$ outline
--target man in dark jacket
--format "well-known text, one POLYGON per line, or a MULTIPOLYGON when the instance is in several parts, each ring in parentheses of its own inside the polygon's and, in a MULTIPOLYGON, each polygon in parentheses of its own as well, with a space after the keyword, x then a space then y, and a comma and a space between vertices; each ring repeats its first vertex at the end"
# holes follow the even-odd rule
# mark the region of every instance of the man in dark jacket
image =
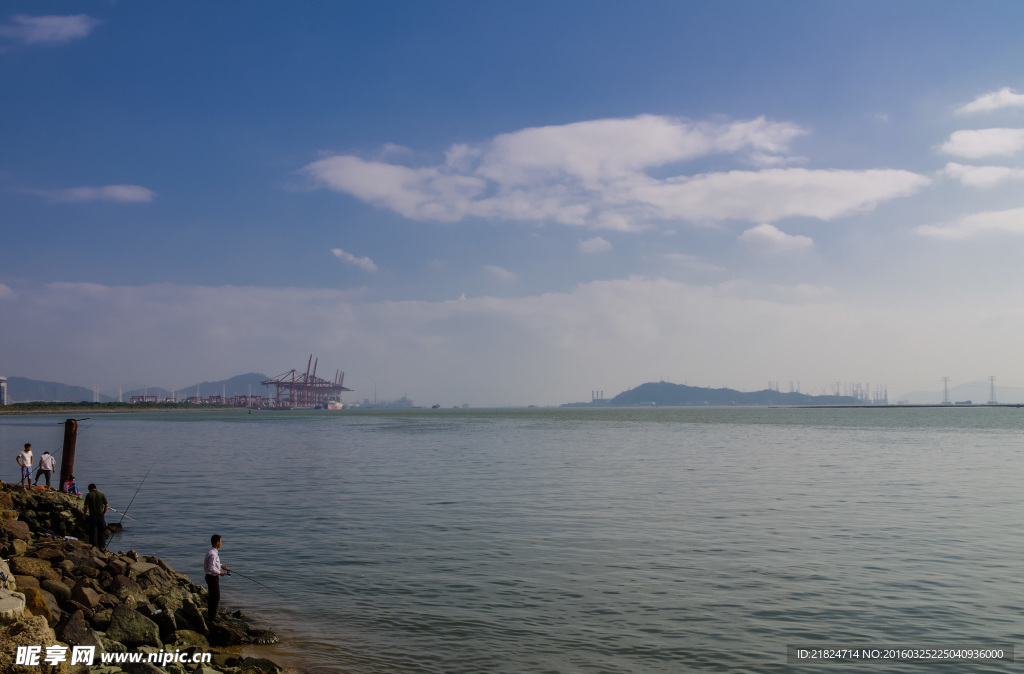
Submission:
POLYGON ((104 494, 98 491, 95 484, 89 484, 88 493, 84 500, 85 517, 87 530, 91 544, 103 550, 106 544, 105 535, 106 531, 105 514, 108 508, 108 503, 104 494))

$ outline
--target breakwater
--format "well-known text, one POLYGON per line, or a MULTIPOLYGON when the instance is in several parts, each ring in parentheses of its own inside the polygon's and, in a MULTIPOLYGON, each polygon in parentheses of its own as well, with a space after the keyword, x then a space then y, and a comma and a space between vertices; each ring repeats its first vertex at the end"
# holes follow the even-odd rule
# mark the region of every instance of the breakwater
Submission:
POLYGON ((214 674, 278 674, 282 668, 265 658, 242 657, 227 647, 278 642, 274 632, 255 626, 240 612, 222 614, 215 622, 207 612, 207 590, 193 583, 185 574, 175 572, 163 559, 133 552, 104 552, 79 539, 85 538, 82 498, 49 490, 25 490, 0 482, 0 595, 0 671, 39 674, 85 671, 84 665, 71 663, 71 646, 93 647, 97 666, 103 654, 142 653, 164 661, 163 667, 146 662, 104 665, 103 672, 156 672, 214 674), (41 647, 39 665, 17 662, 18 647, 41 647), (50 647, 69 646, 51 651, 64 657, 49 663, 45 659, 50 647), (209 662, 191 662, 202 658, 207 653, 209 662))

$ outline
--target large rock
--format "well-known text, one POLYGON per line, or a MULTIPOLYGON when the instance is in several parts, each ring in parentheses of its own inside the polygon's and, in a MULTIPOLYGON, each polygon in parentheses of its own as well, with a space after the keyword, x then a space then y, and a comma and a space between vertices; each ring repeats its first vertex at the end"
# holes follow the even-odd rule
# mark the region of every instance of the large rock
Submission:
POLYGON ((127 653, 128 649, 124 644, 107 638, 104 636, 100 636, 101 646, 100 650, 109 653, 127 653))
POLYGON ((0 559, 0 589, 7 590, 16 590, 16 582, 13 576, 14 575, 6 561, 0 559))
POLYGON ((220 647, 251 644, 252 642, 244 626, 228 620, 224 620, 210 624, 209 635, 209 641, 213 646, 220 647))
POLYGON ((49 627, 45 619, 40 616, 33 616, 9 626, 0 631, 0 672, 7 674, 66 674, 68 670, 68 664, 67 660, 56 665, 49 665, 40 657, 40 665, 16 665, 17 646, 41 646, 45 655, 45 647, 58 645, 54 632, 49 627))
POLYGON ((13 538, 18 540, 27 541, 31 540, 31 530, 27 523, 16 520, 0 520, 0 532, 5 533, 9 538, 13 538))
POLYGON ((67 601, 71 599, 72 590, 65 584, 61 581, 45 579, 40 582, 40 587, 53 595, 57 599, 58 603, 62 605, 67 601))
POLYGON ((41 587, 38 579, 34 577, 25 575, 14 575, 13 578, 17 588, 33 587, 38 589, 41 587))
POLYGON ((60 616, 59 609, 55 615, 49 603, 44 595, 45 591, 35 588, 27 587, 22 590, 24 594, 27 611, 33 615, 43 617, 49 625, 55 625, 60 616))
POLYGON ((95 646, 97 653, 102 652, 104 648, 103 637, 94 630, 90 628, 85 633, 78 645, 89 646, 95 646))
POLYGON ((138 574, 136 580, 144 589, 147 596, 154 598, 176 587, 175 579, 163 569, 153 564, 152 568, 138 574))
POLYGON ((40 589, 40 593, 50 610, 53 620, 50 624, 53 625, 60 620, 63 614, 62 610, 59 605, 59 603, 52 593, 44 589, 40 589))
POLYGON ((146 602, 147 598, 142 588, 134 581, 124 576, 115 576, 108 587, 108 591, 123 602, 128 596, 133 596, 138 601, 146 602))
POLYGON ((131 646, 151 645, 160 649, 163 645, 159 637, 159 629, 156 623, 135 611, 120 605, 114 608, 111 618, 110 625, 106 631, 106 638, 131 646))
POLYGON ((23 555, 27 552, 28 544, 25 540, 18 539, 8 539, 8 543, 3 547, 3 553, 7 556, 11 557, 23 555))
POLYGON ((173 633, 172 640, 172 644, 175 648, 184 649, 190 647, 199 647, 203 649, 209 649, 209 643, 205 636, 194 631, 190 630, 179 630, 173 633))
POLYGON ((71 590, 71 599, 93 610, 100 602, 100 595, 85 583, 80 582, 71 590))
POLYGON ((112 576, 123 575, 127 575, 128 565, 126 562, 120 559, 114 559, 109 562, 104 570, 108 571, 112 576))
POLYGON ((5 589, 0 589, 0 625, 8 625, 23 618, 26 603, 24 594, 5 589))
POLYGON ((83 614, 86 620, 91 620, 94 613, 92 609, 72 599, 70 599, 61 606, 67 612, 81 611, 83 614))
POLYGON ((183 603, 182 607, 173 613, 178 626, 186 628, 202 633, 207 633, 208 629, 207 624, 199 608, 190 600, 183 603))
POLYGON ((153 602, 162 609, 168 612, 173 613, 182 608, 186 601, 190 602, 192 601, 190 593, 179 587, 174 587, 168 591, 154 598, 153 602))
POLYGON ((173 614, 163 610, 158 610, 155 615, 147 616, 155 622, 159 628, 161 640, 167 643, 173 640, 173 636, 174 632, 178 631, 178 627, 177 622, 173 614))
POLYGON ((158 565, 147 562, 141 561, 132 563, 128 568, 130 569, 127 574, 129 578, 136 579, 143 574, 154 568, 158 568, 158 565))
POLYGON ((51 563, 51 566, 54 563, 63 561, 65 557, 62 551, 57 548, 51 546, 51 547, 42 548, 36 551, 35 557, 45 560, 51 563))
POLYGON ((58 625, 55 630, 58 639, 62 642, 71 645, 81 645, 86 636, 90 628, 86 622, 83 612, 79 610, 72 613, 65 617, 58 625))
POLYGON ((104 608, 101 610, 96 610, 90 620, 90 622, 94 628, 100 631, 105 631, 110 626, 113 610, 109 608, 104 608))
POLYGON ((46 579, 59 580, 61 576, 54 570, 48 562, 40 559, 29 557, 16 557, 9 560, 9 564, 12 572, 16 575, 25 575, 34 577, 41 580, 46 579))

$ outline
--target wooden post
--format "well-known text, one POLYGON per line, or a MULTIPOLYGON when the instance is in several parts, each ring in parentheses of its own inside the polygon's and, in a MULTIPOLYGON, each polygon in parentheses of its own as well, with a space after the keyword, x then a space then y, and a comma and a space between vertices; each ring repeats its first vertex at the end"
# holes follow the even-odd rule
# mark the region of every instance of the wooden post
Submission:
POLYGON ((67 419, 65 422, 65 428, 63 444, 63 449, 60 473, 60 479, 58 483, 58 490, 63 491, 65 482, 70 479, 74 472, 74 466, 77 432, 77 423, 75 419, 67 419))

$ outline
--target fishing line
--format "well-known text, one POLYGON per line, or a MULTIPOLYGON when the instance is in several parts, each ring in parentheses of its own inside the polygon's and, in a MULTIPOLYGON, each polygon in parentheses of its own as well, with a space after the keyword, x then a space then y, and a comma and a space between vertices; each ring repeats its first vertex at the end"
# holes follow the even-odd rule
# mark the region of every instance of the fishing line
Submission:
POLYGON ((123 520, 134 501, 142 486, 155 465, 155 461, 149 469, 143 479, 132 498, 125 510, 122 514, 122 517, 118 524, 123 520))
POLYGON ((273 588, 253 578, 232 570, 226 568, 226 575, 230 576, 233 575, 237 575, 241 577, 257 584, 282 596, 286 596, 284 594, 273 588))
MULTIPOLYGON (((123 515, 116 525, 109 525, 117 527, 107 542, 107 548, 111 544, 116 536, 123 533, 123 527, 121 523, 126 516, 127 518, 127 513, 144 483, 155 466, 157 462, 154 462, 149 469, 140 484, 125 510, 121 515, 123 515)), ((116 512, 118 512, 108 504, 107 509, 116 512)), ((135 520, 129 517, 129 519, 135 520)))

